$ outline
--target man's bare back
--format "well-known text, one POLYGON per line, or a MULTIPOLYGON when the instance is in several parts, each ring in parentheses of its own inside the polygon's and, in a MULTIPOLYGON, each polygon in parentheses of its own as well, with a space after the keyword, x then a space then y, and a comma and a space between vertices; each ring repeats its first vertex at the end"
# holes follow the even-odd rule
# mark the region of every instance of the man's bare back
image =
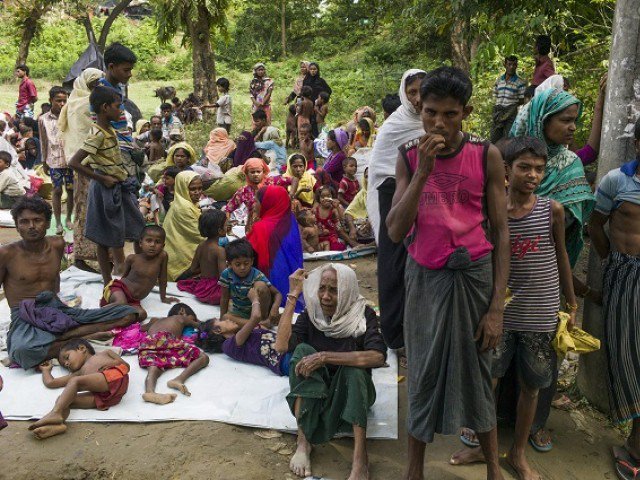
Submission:
POLYGON ((159 279, 163 263, 167 261, 168 257, 165 251, 150 259, 143 254, 132 254, 128 256, 125 262, 125 274, 120 280, 125 283, 133 297, 139 300, 146 298, 157 283, 159 279))
POLYGON ((624 201, 619 208, 612 212, 609 220, 610 228, 609 233, 612 250, 625 254, 633 256, 640 256, 640 206, 630 202, 624 201))
POLYGON ((43 239, 42 248, 37 250, 26 250, 24 241, 19 241, 0 247, 0 282, 3 286, 10 307, 17 307, 23 299, 34 299, 40 292, 47 291, 59 292, 61 262, 64 252, 64 238, 57 236, 50 236, 43 239))

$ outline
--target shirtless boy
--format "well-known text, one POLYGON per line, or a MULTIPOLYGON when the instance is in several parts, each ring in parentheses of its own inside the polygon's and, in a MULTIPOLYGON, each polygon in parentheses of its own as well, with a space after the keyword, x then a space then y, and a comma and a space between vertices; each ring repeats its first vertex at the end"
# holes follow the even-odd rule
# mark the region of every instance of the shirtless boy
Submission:
POLYGON ((75 339, 65 343, 60 350, 59 361, 61 365, 68 369, 71 373, 63 377, 53 378, 51 371, 53 367, 52 362, 46 362, 40 365, 44 385, 49 388, 64 388, 51 411, 29 427, 37 438, 42 439, 66 432, 67 426, 63 423, 68 417, 72 408, 107 410, 110 407, 118 404, 128 389, 129 377, 129 365, 120 357, 112 351, 108 350, 96 353, 90 343, 83 339, 75 339))
POLYGON ((302 209, 297 217, 298 222, 300 226, 300 230, 304 252, 311 253, 322 251, 330 251, 330 246, 329 242, 320 242, 319 237, 319 230, 317 225, 315 216, 311 210, 307 209, 302 209))
POLYGON ((34 367, 47 359, 56 357, 62 344, 73 338, 84 337, 118 327, 125 327, 136 320, 135 310, 125 306, 115 306, 102 309, 65 309, 65 313, 69 315, 77 322, 62 333, 46 331, 29 324, 20 318, 19 306, 22 301, 36 301, 36 307, 44 306, 59 308, 64 305, 54 295, 59 292, 61 260, 64 252, 64 240, 59 236, 46 237, 46 232, 50 225, 52 214, 50 204, 38 197, 22 197, 11 210, 21 240, 0 247, 0 283, 3 287, 8 303, 11 308, 11 323, 7 338, 9 358, 26 369, 34 367))
POLYGON ((146 402, 161 404, 172 403, 175 399, 177 394, 161 394, 155 392, 157 381, 165 369, 186 367, 184 371, 175 378, 167 382, 167 386, 177 390, 187 396, 191 395, 185 384, 186 380, 200 370, 208 365, 210 359, 200 349, 182 339, 182 332, 185 327, 199 328, 200 324, 191 308, 184 304, 174 305, 166 318, 153 318, 141 329, 147 332, 147 337, 141 341, 138 355, 139 367, 148 369, 143 397, 146 402))
POLYGON ((635 125, 635 139, 636 159, 610 171, 601 181, 596 192, 596 206, 589 223, 589 231, 593 246, 600 257, 607 260, 603 280, 603 292, 604 338, 608 360, 610 411, 614 421, 621 423, 633 419, 631 433, 623 449, 615 446, 613 450, 618 473, 632 479, 635 474, 629 467, 640 467, 640 381, 637 373, 640 369, 640 358, 637 347, 638 337, 640 333, 640 282, 637 275, 640 270, 640 118, 635 125), (603 227, 609 223, 608 236, 603 227))
POLYGON ((123 278, 111 281, 105 288, 100 304, 102 307, 108 304, 131 305, 139 311, 139 320, 145 320, 146 312, 141 306, 140 301, 147 297, 155 285, 159 284, 161 302, 166 303, 178 302, 178 298, 166 296, 168 255, 164 250, 165 239, 166 235, 162 227, 150 225, 145 227, 141 234, 140 245, 142 253, 129 255, 125 261, 123 278))

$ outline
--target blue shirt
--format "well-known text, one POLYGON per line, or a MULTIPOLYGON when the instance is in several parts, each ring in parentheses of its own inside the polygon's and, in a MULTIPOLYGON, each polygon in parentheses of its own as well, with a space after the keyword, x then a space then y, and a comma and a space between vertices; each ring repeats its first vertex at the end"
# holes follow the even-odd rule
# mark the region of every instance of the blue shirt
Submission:
POLYGON ((518 105, 524 98, 526 87, 525 81, 516 74, 507 79, 505 74, 502 74, 497 80, 494 87, 494 94, 497 106, 505 106, 518 105))
POLYGON ((596 203, 595 210, 605 215, 610 215, 612 211, 618 208, 624 201, 640 205, 640 179, 636 173, 640 161, 639 159, 626 163, 621 167, 607 173, 600 183, 596 192, 596 203))
POLYGON ((252 307, 252 302, 248 297, 248 293, 255 283, 260 281, 265 283, 267 286, 271 286, 271 283, 263 273, 254 267, 252 267, 248 275, 243 278, 238 277, 231 268, 225 269, 220 276, 219 280, 219 284, 223 287, 228 289, 232 303, 232 314, 236 314, 245 318, 250 318, 252 307))

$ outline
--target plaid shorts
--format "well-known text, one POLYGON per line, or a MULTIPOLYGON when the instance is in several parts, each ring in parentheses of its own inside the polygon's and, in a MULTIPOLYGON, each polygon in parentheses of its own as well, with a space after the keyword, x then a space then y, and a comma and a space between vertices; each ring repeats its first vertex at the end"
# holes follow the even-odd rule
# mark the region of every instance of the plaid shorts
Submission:
POLYGON ((65 184, 67 189, 73 189, 73 170, 70 168, 50 168, 50 175, 54 188, 62 187, 65 184))

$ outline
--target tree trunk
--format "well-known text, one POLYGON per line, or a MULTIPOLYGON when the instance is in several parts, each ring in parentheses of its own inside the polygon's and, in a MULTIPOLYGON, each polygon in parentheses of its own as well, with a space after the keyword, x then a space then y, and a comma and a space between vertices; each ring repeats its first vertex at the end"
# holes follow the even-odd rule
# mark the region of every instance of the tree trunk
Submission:
POLYGON ((98 40, 98 47, 101 52, 104 52, 106 45, 107 40, 110 29, 113 23, 119 14, 122 13, 131 2, 133 0, 121 0, 111 11, 111 12, 105 21, 98 40))
POLYGON ((281 33, 282 55, 285 58, 287 54, 286 47, 286 0, 281 0, 281 33))
POLYGON ((469 20, 461 14, 456 14, 454 17, 450 33, 452 60, 453 66, 457 67, 468 73, 470 71, 471 55, 471 48, 469 36, 469 20))
POLYGON ((81 18, 81 22, 84 27, 87 37, 89 43, 95 43, 96 41, 95 34, 89 15, 87 14, 81 18))
POLYGON ((205 0, 198 0, 197 10, 198 16, 196 21, 190 21, 188 25, 192 44, 193 78, 194 93, 202 101, 209 104, 217 101, 215 58, 210 39, 212 22, 212 18, 205 4, 205 0))
POLYGON ((40 3, 36 2, 26 18, 22 23, 22 33, 19 45, 18 55, 16 61, 16 66, 27 63, 27 61, 31 42, 35 36, 38 26, 38 24, 43 15, 50 9, 50 5, 43 5, 40 3))
MULTIPOLYGON (((606 97, 597 174, 598 183, 610 170, 620 167, 621 163, 635 156, 633 145, 633 133, 635 114, 640 108, 640 91, 634 89, 634 81, 640 77, 640 12, 638 8, 637 0, 618 0, 614 18, 606 97)), ((601 349, 597 352, 581 355, 577 381, 579 389, 592 404, 607 412, 609 408, 607 381, 607 363, 605 355, 603 310, 591 301, 585 301, 583 328, 601 340, 601 349)), ((598 291, 602 289, 602 272, 600 260, 592 247, 590 254, 587 284, 598 291)))

